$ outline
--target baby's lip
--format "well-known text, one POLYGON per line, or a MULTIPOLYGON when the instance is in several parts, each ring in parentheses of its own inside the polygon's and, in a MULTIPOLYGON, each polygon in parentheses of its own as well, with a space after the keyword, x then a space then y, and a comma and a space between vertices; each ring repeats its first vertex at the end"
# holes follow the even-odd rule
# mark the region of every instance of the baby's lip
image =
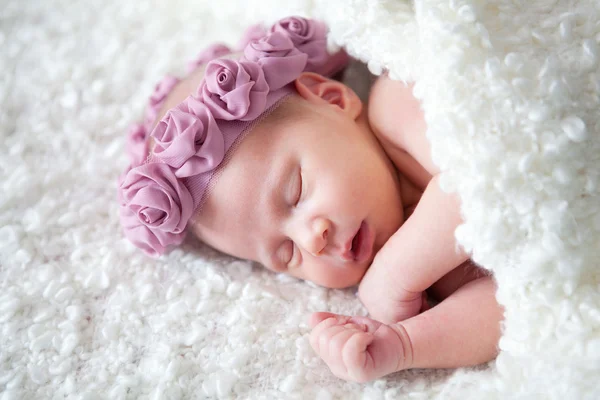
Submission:
POLYGON ((358 234, 359 233, 362 226, 362 221, 359 226, 344 244, 341 256, 344 261, 354 261, 355 259, 355 252, 352 248, 353 242, 355 238, 358 234))

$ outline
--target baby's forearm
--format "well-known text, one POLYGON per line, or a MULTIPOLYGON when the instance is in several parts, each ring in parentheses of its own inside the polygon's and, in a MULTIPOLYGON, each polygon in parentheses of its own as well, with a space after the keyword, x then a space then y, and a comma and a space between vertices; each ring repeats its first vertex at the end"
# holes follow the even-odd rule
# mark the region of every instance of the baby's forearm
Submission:
POLYGON ((406 319, 416 315, 420 308, 421 293, 438 281, 444 276, 467 260, 469 256, 464 250, 457 247, 454 235, 455 229, 462 221, 460 213, 460 202, 458 196, 443 192, 439 185, 439 177, 434 177, 429 184, 413 214, 394 234, 377 254, 371 266, 361 281, 359 288, 359 297, 373 318, 386 323, 392 323, 406 319))
POLYGON ((412 355, 407 357, 410 365, 406 365, 401 369, 410 368, 447 368, 476 365, 492 360, 498 353, 497 347, 501 334, 501 322, 503 318, 503 309, 497 302, 495 298, 495 283, 491 277, 484 277, 472 281, 464 285, 438 305, 423 313, 394 325, 394 327, 405 340, 409 340, 412 355))
POLYGON ((445 193, 439 186, 439 177, 435 176, 431 181, 422 196, 413 214, 388 241, 377 255, 372 266, 385 271, 387 277, 409 292, 422 292, 449 272, 467 260, 470 256, 462 249, 457 247, 454 233, 458 225, 462 223, 460 212, 460 201, 457 195, 445 193))

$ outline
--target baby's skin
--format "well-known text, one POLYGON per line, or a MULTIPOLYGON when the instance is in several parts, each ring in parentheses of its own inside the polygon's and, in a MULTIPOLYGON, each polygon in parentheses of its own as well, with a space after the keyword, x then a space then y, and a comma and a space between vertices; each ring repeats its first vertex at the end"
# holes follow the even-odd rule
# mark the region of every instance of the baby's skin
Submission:
POLYGON ((407 368, 453 367, 474 365, 491 360, 496 356, 503 310, 494 299, 495 287, 492 277, 471 263, 467 254, 456 247, 454 231, 461 222, 460 203, 457 196, 444 193, 439 186, 439 170, 432 161, 429 143, 425 135, 426 125, 418 100, 412 95, 412 86, 391 80, 384 76, 378 79, 371 91, 368 114, 370 126, 399 173, 411 181, 420 193, 417 200, 407 198, 403 203, 404 210, 413 212, 377 253, 359 286, 359 296, 372 318, 338 316, 327 313, 317 313, 311 317, 311 344, 337 376, 353 381, 366 381, 407 368), (426 300, 426 290, 440 303, 431 309, 426 300))
MULTIPOLYGON (((354 317, 318 312, 311 316, 311 345, 336 376, 350 381, 365 382, 408 368, 443 368, 476 365, 496 357, 503 311, 496 301, 493 278, 471 263, 468 256, 455 245, 454 230, 461 222, 459 199, 455 195, 444 193, 439 186, 439 169, 432 163, 424 118, 411 86, 381 76, 373 86, 367 107, 347 85, 312 73, 303 73, 295 82, 297 94, 288 97, 276 111, 255 126, 223 166, 201 210, 193 219, 191 229, 202 241, 228 254, 258 262, 272 271, 284 273, 330 288, 343 288, 358 285, 359 297, 371 317, 354 317), (431 308, 427 296, 440 303, 431 308)), ((197 71, 171 92, 158 118, 194 91, 201 79, 201 71, 197 71)))

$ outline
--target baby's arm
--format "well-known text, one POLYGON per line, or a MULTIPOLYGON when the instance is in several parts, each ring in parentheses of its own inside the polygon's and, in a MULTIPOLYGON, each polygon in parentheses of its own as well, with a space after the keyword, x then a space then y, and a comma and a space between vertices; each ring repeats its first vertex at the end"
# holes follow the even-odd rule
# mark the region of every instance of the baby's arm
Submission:
POLYGON ((343 379, 361 382, 372 380, 400 370, 411 368, 446 368, 475 365, 491 360, 497 355, 497 345, 501 331, 502 309, 495 300, 495 287, 491 277, 482 277, 469 282, 457 290, 441 303, 427 311, 401 322, 387 325, 366 317, 348 317, 327 313, 314 313, 311 318, 312 332, 310 338, 311 345, 326 363, 334 374, 343 379))
POLYGON ((454 231, 461 222, 459 198, 455 195, 443 192, 439 186, 439 177, 437 176, 431 180, 423 194, 413 214, 387 242, 377 254, 371 266, 359 286, 359 297, 374 319, 387 323, 397 322, 416 315, 421 307, 422 292, 449 272, 467 260, 469 256, 461 249, 457 248, 454 231))

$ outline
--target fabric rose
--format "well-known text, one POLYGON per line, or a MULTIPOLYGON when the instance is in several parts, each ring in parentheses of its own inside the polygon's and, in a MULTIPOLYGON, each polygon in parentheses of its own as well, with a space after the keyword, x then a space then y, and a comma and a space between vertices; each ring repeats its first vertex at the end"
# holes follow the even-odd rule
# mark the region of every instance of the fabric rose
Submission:
POLYGON ((211 45, 198 54, 195 59, 187 63, 187 72, 189 73, 193 72, 196 68, 213 60, 232 53, 232 50, 227 46, 221 43, 216 43, 211 45))
POLYGON ((166 75, 155 87, 153 94, 150 97, 145 116, 144 124, 146 131, 150 131, 162 106, 168 95, 179 82, 178 78, 172 76, 166 75))
POLYGON ((326 36, 327 32, 327 28, 325 24, 321 22, 300 17, 288 17, 282 19, 271 27, 270 32, 281 32, 289 36, 297 49, 308 56, 306 71, 313 72, 319 72, 319 68, 326 62, 328 57, 326 36))
POLYGON ((249 27, 244 33, 236 48, 237 50, 242 51, 251 41, 258 40, 267 34, 266 30, 261 24, 257 24, 249 27))
MULTIPOLYGON (((150 163, 132 169, 128 172, 120 186, 119 198, 121 205, 127 208, 137 219, 138 223, 148 228, 158 239, 162 244, 167 244, 167 238, 173 239, 172 235, 165 234, 182 234, 193 212, 193 199, 185 185, 177 179, 168 165, 160 163, 150 163)), ((134 226, 129 213, 126 213, 128 226, 134 226)))
POLYGON ((190 96, 175 108, 170 110, 156 126, 151 135, 154 140, 153 157, 165 163, 175 169, 175 176, 181 178, 195 175, 215 169, 222 162, 225 152, 225 145, 223 135, 207 106, 194 97, 190 96))
POLYGON ((279 32, 274 32, 257 40, 251 41, 244 50, 244 56, 246 60, 256 62, 262 66, 266 80, 271 91, 276 90, 291 82, 303 72, 307 61, 307 55, 296 49, 293 42, 286 34, 279 32))
POLYGON ((257 63, 245 60, 237 61, 225 59, 220 59, 209 62, 206 68, 205 76, 198 90, 197 95, 208 108, 215 119, 248 121, 257 118, 264 110, 269 90, 262 67, 257 63))
POLYGON ((148 154, 147 137, 146 130, 144 126, 140 124, 134 124, 130 126, 127 136, 126 145, 126 151, 131 163, 131 165, 135 167, 141 165, 145 161, 148 154))
POLYGON ((140 222, 138 216, 129 207, 120 205, 120 220, 125 235, 134 245, 142 250, 146 254, 153 257, 157 257, 164 253, 167 247, 179 245, 185 237, 185 232, 177 234, 158 230, 151 229, 140 222))

